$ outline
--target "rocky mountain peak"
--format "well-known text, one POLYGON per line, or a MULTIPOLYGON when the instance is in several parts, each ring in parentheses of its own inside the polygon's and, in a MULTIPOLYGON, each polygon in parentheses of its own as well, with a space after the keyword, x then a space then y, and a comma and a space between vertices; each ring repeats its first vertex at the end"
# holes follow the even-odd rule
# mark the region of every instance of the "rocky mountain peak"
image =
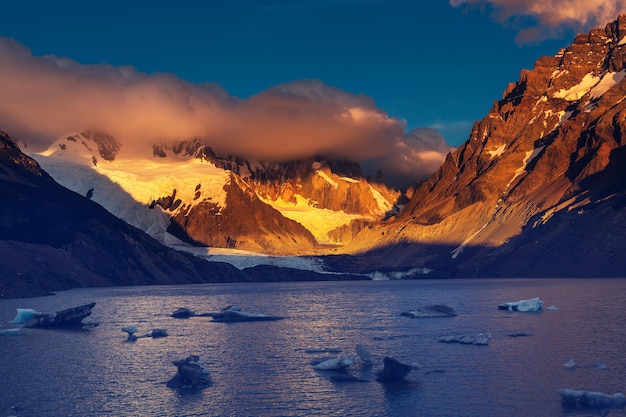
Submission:
POLYGON ((6 179, 12 178, 16 180, 24 175, 24 173, 33 174, 36 176, 44 178, 49 178, 49 175, 41 169, 40 165, 34 160, 23 154, 17 144, 13 142, 9 135, 2 131, 0 131, 0 176, 6 179), (15 167, 20 167, 20 172, 15 171, 15 167))
POLYGON ((104 133, 88 131, 86 131, 79 134, 84 138, 93 142, 97 146, 98 150, 98 154, 105 160, 109 161, 113 161, 121 148, 121 144, 112 136, 104 133))
POLYGON ((365 245, 372 247, 390 241, 453 246, 448 259, 460 257, 465 247, 500 247, 524 232, 546 224, 558 215, 570 212, 580 213, 609 199, 618 200, 615 195, 625 191, 624 175, 618 167, 626 161, 625 139, 626 121, 626 16, 622 15, 602 29, 595 29, 586 34, 579 34, 570 45, 553 56, 538 58, 532 70, 523 70, 518 81, 508 85, 501 99, 496 101, 486 116, 474 124, 467 141, 447 157, 440 169, 417 190, 403 212, 393 221, 358 235, 355 244, 361 251, 365 245))

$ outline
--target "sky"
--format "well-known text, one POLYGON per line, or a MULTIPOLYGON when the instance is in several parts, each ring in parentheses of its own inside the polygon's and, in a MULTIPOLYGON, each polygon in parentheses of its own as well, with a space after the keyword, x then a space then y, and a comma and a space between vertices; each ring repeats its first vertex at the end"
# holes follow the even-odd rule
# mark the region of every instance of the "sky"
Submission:
POLYGON ((411 181, 427 176, 437 168, 447 152, 467 140, 473 123, 483 118, 510 82, 518 81, 521 69, 530 69, 540 56, 553 55, 572 41, 576 33, 602 26, 626 10, 626 0, 360 0, 238 0, 201 2, 189 1, 110 1, 105 2, 24 0, 3 2, 0 32, 0 129, 36 149, 64 135, 86 129, 96 129, 137 141, 203 138, 218 151, 259 159, 291 159, 314 154, 349 159, 411 181))

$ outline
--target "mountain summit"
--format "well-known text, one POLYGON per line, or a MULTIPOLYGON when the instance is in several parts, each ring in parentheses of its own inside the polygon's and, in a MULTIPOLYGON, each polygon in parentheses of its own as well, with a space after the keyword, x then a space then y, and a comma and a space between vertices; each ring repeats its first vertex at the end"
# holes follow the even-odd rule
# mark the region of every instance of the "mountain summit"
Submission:
POLYGON ((620 256, 623 246, 626 139, 626 16, 620 16, 604 28, 578 35, 571 45, 552 56, 539 58, 531 71, 523 70, 519 81, 508 85, 501 100, 496 101, 486 117, 473 125, 468 141, 448 156, 439 170, 419 188, 405 208, 394 220, 360 234, 350 247, 353 252, 384 247, 397 248, 396 264, 432 262, 461 275, 480 274, 503 276, 546 275, 571 276, 623 274, 625 264, 620 256))
POLYGON ((216 155, 209 146, 194 139, 166 144, 154 143, 130 150, 111 136, 101 133, 84 132, 60 138, 44 152, 32 155, 55 180, 70 189, 94 200, 118 217, 148 233, 163 243, 180 247, 184 244, 243 250, 273 254, 296 254, 342 244, 365 225, 378 221, 394 210, 401 193, 378 181, 370 179, 363 175, 358 164, 313 158, 281 163, 247 161, 237 157, 216 155))

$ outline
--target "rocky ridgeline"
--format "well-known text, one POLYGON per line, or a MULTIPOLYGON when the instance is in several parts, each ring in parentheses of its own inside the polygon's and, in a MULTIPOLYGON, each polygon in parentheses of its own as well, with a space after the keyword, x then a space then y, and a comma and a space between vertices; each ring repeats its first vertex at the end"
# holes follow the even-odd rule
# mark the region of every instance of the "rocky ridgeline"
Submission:
MULTIPOLYGON (((552 245, 562 241, 571 241, 568 249, 562 243, 560 249, 578 263, 581 258, 575 251, 588 249, 584 243, 574 244, 572 233, 579 242, 585 232, 582 217, 586 210, 603 207, 610 212, 600 218, 588 219, 585 223, 614 221, 621 214, 606 205, 620 206, 626 182, 622 167, 626 160, 625 138, 626 124, 626 37, 626 16, 621 16, 604 28, 578 35, 570 46, 552 56, 539 58, 532 70, 522 70, 519 81, 510 84, 485 117, 474 124, 468 140, 454 152, 450 153, 438 171, 418 189, 405 208, 394 221, 362 231, 347 251, 358 251, 394 244, 407 253, 398 254, 401 263, 409 259, 410 251, 423 250, 423 245, 440 248, 439 258, 455 259, 459 268, 483 268, 487 262, 498 262, 498 249, 463 254, 463 249, 473 247, 504 248, 509 256, 515 257, 514 245, 525 245, 524 253, 532 259, 534 251, 557 254, 556 248, 547 244, 532 249, 524 236, 533 235, 534 243, 541 242, 549 233, 552 245), (565 218, 570 226, 560 223, 557 231, 555 220, 565 218), (403 248, 408 242, 422 246, 416 249, 403 248), (470 255, 476 258, 465 266, 461 265, 470 255)), ((427 255, 414 258, 414 262, 429 262, 427 255)), ((521 268, 521 263, 509 260, 511 264, 521 268)), ((512 270, 520 275, 529 272, 512 270)))
MULTIPOLYGON (((390 209, 400 196, 400 192, 389 186, 385 185, 380 172, 375 180, 362 174, 359 164, 346 161, 330 161, 317 158, 313 158, 284 162, 252 162, 233 156, 219 156, 208 146, 196 140, 176 143, 170 150, 179 155, 191 156, 209 161, 216 166, 232 172, 244 181, 262 197, 274 201, 279 200, 296 203, 296 194, 310 200, 310 204, 318 208, 363 215, 372 214, 378 216, 390 209), (381 207, 381 198, 387 202, 388 207, 381 207)), ((161 145, 155 145, 155 155, 166 157, 168 148, 161 145)))
MULTIPOLYGON (((171 153, 182 156, 190 156, 208 161, 217 167, 230 171, 230 181, 223 187, 227 194, 225 207, 207 199, 193 205, 176 198, 176 189, 171 195, 158 198, 153 203, 173 212, 172 224, 168 231, 184 241, 204 245, 276 253, 282 253, 315 249, 319 247, 315 238, 310 231, 295 221, 286 218, 277 210, 266 203, 280 201, 284 203, 301 204, 303 200, 312 209, 324 209, 363 216, 330 232, 325 238, 339 244, 348 241, 363 228, 383 218, 398 208, 393 206, 401 196, 400 192, 384 184, 381 173, 376 181, 363 175, 359 165, 354 163, 321 161, 315 158, 279 163, 251 162, 237 157, 217 155, 211 148, 196 140, 192 140, 170 145, 153 145, 154 156, 165 158, 171 153)), ((197 195, 201 194, 201 184, 198 184, 197 195)))

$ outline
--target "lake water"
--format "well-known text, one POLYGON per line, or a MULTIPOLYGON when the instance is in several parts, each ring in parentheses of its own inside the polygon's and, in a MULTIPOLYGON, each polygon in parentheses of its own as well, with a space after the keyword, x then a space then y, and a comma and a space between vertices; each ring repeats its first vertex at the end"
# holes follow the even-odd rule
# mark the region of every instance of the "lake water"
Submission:
MULTIPOLYGON (((84 289, 61 292, 54 296, 15 300, 0 300, 0 322, 6 330, 18 307, 53 312, 91 302, 97 303, 89 320, 101 323, 98 327, 82 331, 23 329, 23 336, 0 337, 0 416, 449 416, 601 416, 601 411, 563 408, 556 392, 560 387, 609 393, 626 392, 625 318, 626 280, 589 280, 523 279, 519 280, 448 280, 225 284, 163 287, 139 287, 84 289), (376 361, 373 371, 356 364, 346 374, 371 379, 386 354, 423 367, 410 373, 405 383, 337 382, 330 377, 338 372, 315 371, 309 361, 327 354, 307 353, 309 349, 341 348, 341 355, 353 354, 358 343, 366 346, 376 361), (168 388, 165 384, 177 371, 171 362, 192 354, 200 355, 212 375, 213 384, 205 390, 191 391, 168 388), (216 311, 229 304, 241 305, 244 311, 285 316, 284 321, 220 324, 207 317, 175 319, 170 314, 179 307, 188 307, 198 312, 216 311), (398 315, 403 311, 430 304, 445 304, 457 310, 457 318, 414 319, 398 315), (560 310, 535 313, 498 311, 497 304, 537 297, 560 310), (438 343, 438 336, 491 332, 492 338, 488 346, 438 343), (127 342, 122 327, 136 323, 140 335, 156 328, 167 329, 170 337, 127 342), (573 358, 579 367, 570 370, 564 364, 573 358), (587 367, 597 362, 605 363, 606 369, 587 367), (521 332, 529 336, 510 337, 521 332)), ((626 416, 624 409, 610 411, 610 416, 626 416)))

